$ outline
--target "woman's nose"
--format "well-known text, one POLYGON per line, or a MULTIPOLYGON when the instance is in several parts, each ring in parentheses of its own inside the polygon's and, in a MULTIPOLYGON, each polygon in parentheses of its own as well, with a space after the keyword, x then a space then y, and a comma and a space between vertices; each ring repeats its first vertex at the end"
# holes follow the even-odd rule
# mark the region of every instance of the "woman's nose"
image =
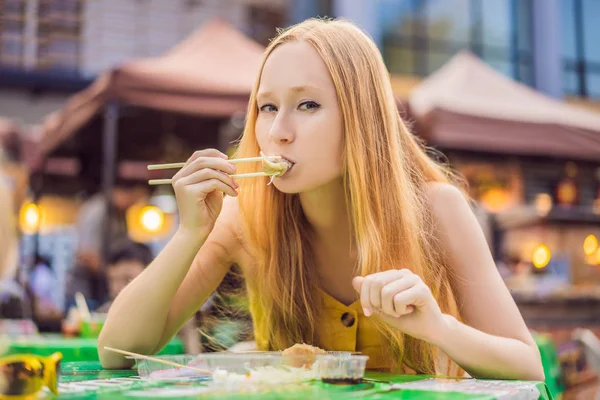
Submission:
POLYGON ((270 140, 275 143, 280 144, 284 144, 291 143, 294 139, 294 135, 293 130, 288 121, 285 120, 285 118, 279 118, 279 115, 274 122, 269 133, 270 140))

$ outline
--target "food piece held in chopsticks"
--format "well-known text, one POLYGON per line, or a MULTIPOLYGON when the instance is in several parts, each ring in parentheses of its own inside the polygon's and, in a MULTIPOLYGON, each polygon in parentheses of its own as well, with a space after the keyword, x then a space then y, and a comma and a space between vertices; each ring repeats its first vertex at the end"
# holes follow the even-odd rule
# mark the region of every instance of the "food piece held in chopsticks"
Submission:
MULTIPOLYGON (((269 185, 273 182, 274 178, 282 176, 292 167, 293 163, 284 159, 280 156, 266 156, 262 151, 260 157, 255 157, 240 159, 233 159, 229 162, 233 164, 244 162, 253 162, 262 161, 262 170, 263 171, 230 175, 234 178, 249 178, 269 176, 270 180, 269 185)), ((149 165, 148 170, 156 170, 180 168, 186 164, 184 163, 172 163, 170 164, 163 164, 149 165)), ((151 185, 173 184, 171 179, 152 179, 147 182, 151 185)))
POLYGON ((282 176, 290 169, 292 165, 289 161, 282 158, 278 160, 275 160, 271 157, 266 156, 263 152, 261 152, 262 162, 263 171, 266 175, 271 177, 269 184, 273 182, 274 178, 282 176))

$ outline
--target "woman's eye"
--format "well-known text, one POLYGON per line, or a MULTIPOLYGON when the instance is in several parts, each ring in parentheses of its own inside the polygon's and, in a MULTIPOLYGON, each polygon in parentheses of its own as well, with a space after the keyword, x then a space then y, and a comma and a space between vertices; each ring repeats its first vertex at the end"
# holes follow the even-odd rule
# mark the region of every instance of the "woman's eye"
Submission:
POLYGON ((272 112, 277 111, 276 107, 271 104, 266 104, 262 106, 258 109, 262 112, 272 112))
POLYGON ((299 109, 308 111, 317 109, 321 106, 319 104, 313 101, 307 101, 305 102, 304 102, 299 105, 299 109))

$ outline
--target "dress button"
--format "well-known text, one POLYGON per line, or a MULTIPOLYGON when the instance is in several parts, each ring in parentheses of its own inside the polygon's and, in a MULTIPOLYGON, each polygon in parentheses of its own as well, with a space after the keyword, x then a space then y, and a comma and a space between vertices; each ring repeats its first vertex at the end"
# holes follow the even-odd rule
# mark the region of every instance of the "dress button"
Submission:
POLYGON ((353 326, 355 322, 355 318, 351 313, 347 312, 346 311, 343 315, 342 313, 341 320, 342 324, 346 327, 351 327, 353 326))

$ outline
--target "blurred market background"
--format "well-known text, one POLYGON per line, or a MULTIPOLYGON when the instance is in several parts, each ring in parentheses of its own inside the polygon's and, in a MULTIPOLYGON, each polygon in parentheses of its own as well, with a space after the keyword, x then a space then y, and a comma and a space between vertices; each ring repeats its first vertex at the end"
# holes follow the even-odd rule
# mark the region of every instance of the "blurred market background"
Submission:
MULTIPOLYGON (((94 341, 94 328, 71 326, 75 292, 82 293, 90 310, 105 311, 112 297, 136 272, 135 266, 156 255, 178 226, 176 204, 171 187, 147 187, 147 179, 163 176, 149 174, 147 163, 184 161, 194 150, 213 146, 231 153, 231 143, 241 134, 247 100, 263 50, 277 29, 314 16, 347 17, 365 29, 382 49, 402 115, 428 144, 443 151, 453 166, 468 180, 476 211, 497 264, 542 352, 548 384, 556 396, 591 399, 597 389, 600 347, 592 333, 600 334, 600 15, 599 0, 0 0, 0 133, 3 191, 0 196, 1 219, 17 221, 18 241, 13 247, 7 238, 0 248, 9 260, 0 288, 1 305, 0 331, 26 344, 28 334, 43 332, 29 350, 76 333, 94 341)), ((248 337, 248 327, 240 328, 233 321, 249 322, 225 296, 214 296, 169 351, 211 351, 213 341, 229 346, 248 337), (221 315, 229 308, 226 318, 201 334, 199 349, 190 344, 197 326, 205 331, 209 315, 221 315)), ((225 285, 240 286, 238 274, 232 273, 225 285)))

